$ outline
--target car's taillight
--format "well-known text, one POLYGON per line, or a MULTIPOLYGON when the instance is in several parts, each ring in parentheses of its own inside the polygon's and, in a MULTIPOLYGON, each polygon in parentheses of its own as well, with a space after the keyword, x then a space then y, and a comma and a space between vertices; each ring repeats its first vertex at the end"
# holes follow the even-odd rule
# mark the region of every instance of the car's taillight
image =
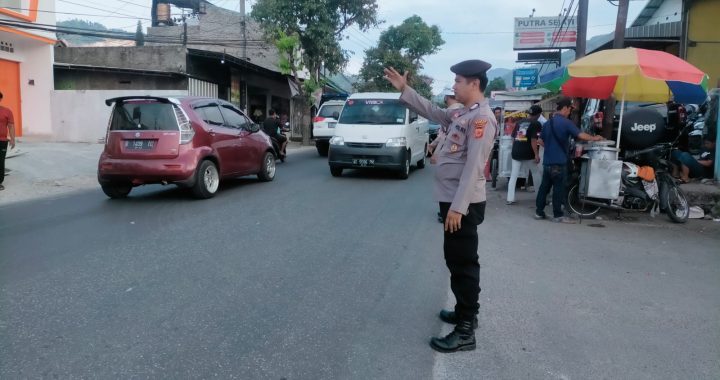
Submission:
POLYGON ((317 117, 313 118, 313 122, 321 122, 325 120, 325 118, 324 117, 316 116, 317 117))
POLYGON ((190 142, 194 136, 195 133, 187 116, 183 110, 178 105, 173 105, 173 107, 178 125, 180 130, 180 144, 186 144, 190 142))

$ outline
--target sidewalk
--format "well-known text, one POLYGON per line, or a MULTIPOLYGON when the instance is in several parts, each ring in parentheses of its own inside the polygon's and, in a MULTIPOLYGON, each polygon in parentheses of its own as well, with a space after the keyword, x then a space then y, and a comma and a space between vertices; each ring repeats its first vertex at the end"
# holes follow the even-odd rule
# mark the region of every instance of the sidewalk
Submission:
MULTIPOLYGON (((96 177, 97 163, 104 146, 100 143, 79 143, 51 142, 24 137, 17 140, 16 148, 9 152, 5 162, 6 170, 11 170, 6 175, 3 183, 5 190, 0 191, 0 206, 22 201, 57 196, 80 190, 95 189, 100 190, 96 177)), ((314 149, 314 146, 303 146, 297 142, 290 142, 287 149, 289 155, 295 150, 314 149)))

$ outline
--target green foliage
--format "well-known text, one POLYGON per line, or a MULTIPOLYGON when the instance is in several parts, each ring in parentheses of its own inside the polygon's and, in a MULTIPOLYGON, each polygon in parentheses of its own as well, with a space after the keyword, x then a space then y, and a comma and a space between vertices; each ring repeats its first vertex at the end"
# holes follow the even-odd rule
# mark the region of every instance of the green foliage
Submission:
POLYGON ((338 72, 348 60, 340 45, 344 30, 353 25, 362 31, 367 31, 370 27, 378 25, 376 0, 259 0, 253 5, 251 16, 260 23, 268 36, 273 40, 277 40, 281 31, 287 36, 297 35, 302 52, 303 60, 311 72, 317 72, 323 62, 328 72, 338 72))
POLYGON ((309 105, 312 101, 311 95, 322 86, 312 76, 301 83, 299 79, 299 73, 306 69, 301 59, 298 59, 300 46, 299 36, 296 34, 288 35, 281 31, 278 31, 276 40, 274 42, 280 56, 278 66, 283 74, 287 75, 291 75, 296 84, 300 90, 300 96, 305 97, 309 105))
POLYGON ((135 37, 136 46, 144 46, 144 42, 145 40, 144 35, 142 29, 142 25, 140 20, 138 20, 135 37))
POLYGON ((360 83, 356 86, 359 91, 395 91, 390 83, 384 79, 384 67, 393 67, 401 73, 409 72, 408 78, 410 85, 422 95, 429 98, 432 96, 432 78, 419 74, 424 57, 436 53, 444 43, 438 27, 434 25, 429 27, 419 16, 414 15, 403 21, 402 25, 390 27, 382 33, 379 39, 378 46, 366 50, 366 57, 360 72, 360 83))
POLYGON ((506 83, 505 83, 504 79, 500 77, 496 77, 489 82, 484 93, 486 97, 490 96, 491 92, 494 91, 503 91, 507 89, 506 83))

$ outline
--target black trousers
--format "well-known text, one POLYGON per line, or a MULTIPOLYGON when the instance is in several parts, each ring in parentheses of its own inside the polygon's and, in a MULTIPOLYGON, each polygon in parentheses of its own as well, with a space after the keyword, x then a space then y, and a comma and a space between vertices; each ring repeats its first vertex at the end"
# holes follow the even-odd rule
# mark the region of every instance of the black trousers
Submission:
MULTIPOLYGON (((480 274, 480 267, 478 255, 478 241, 477 226, 483 222, 486 202, 470 204, 468 214, 462 217, 460 230, 453 233, 444 232, 444 257, 451 276, 451 289, 456 299, 455 312, 459 320, 472 320, 479 312, 480 274)), ((451 203, 440 202, 441 216, 446 219, 451 203)))
POLYGON ((7 141, 0 141, 0 184, 2 184, 4 180, 5 172, 5 160, 8 146, 9 142, 7 141))

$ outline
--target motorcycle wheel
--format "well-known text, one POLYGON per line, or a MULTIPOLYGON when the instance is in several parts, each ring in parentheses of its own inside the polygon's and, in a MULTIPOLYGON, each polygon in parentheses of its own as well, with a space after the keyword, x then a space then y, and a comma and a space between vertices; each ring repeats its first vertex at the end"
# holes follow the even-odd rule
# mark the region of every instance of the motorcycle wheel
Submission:
POLYGON ((690 208, 685 195, 678 185, 673 182, 666 184, 664 191, 661 192, 661 206, 663 206, 665 212, 672 221, 676 223, 685 223, 689 216, 690 208))
POLYGON ((580 200, 579 195, 579 185, 575 183, 570 189, 567 194, 567 206, 570 211, 584 218, 588 218, 594 216, 600 211, 601 207, 584 203, 580 200))

